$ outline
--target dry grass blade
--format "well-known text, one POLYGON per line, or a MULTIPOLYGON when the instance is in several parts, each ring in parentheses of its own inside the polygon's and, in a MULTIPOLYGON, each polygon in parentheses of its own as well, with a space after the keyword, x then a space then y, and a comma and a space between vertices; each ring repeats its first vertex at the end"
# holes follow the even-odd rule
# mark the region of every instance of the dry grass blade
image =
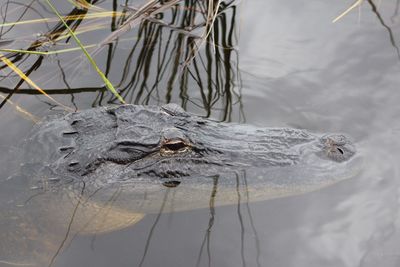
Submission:
MULTIPOLYGON (((194 34, 189 31, 182 29, 182 28, 171 25, 160 19, 158 19, 154 17, 148 16, 149 17, 145 17, 144 19, 151 22, 162 25, 164 27, 169 28, 179 33, 181 33, 194 38, 201 38, 201 36, 194 34)), ((138 10, 139 9, 129 6, 125 6, 123 7, 133 12, 137 12, 138 10)))
POLYGON ((161 4, 158 3, 158 0, 152 0, 147 3, 141 7, 137 9, 135 13, 126 20, 124 24, 119 27, 119 28, 108 36, 100 43, 98 48, 93 51, 93 55, 97 54, 105 45, 112 42, 125 33, 129 31, 144 19, 151 17, 168 9, 177 4, 181 0, 172 0, 166 1, 161 4))
MULTIPOLYGON (((49 55, 58 54, 76 51, 82 49, 79 47, 73 47, 75 48, 71 48, 53 51, 42 52, 42 51, 21 50, 15 49, 11 49, 3 48, 5 49, 0 49, 1 52, 9 52, 26 54, 45 55, 49 55)), ((86 48, 91 48, 97 46, 97 44, 91 44, 93 45, 88 45, 84 47, 86 48)))
MULTIPOLYGON (((191 54, 186 60, 184 65, 188 65, 193 59, 196 55, 196 53, 200 48, 210 34, 212 30, 213 25, 217 16, 218 16, 218 11, 221 4, 221 0, 218 0, 215 6, 215 8, 213 7, 214 1, 208 1, 208 11, 206 21, 205 30, 199 41, 196 43, 195 47, 191 53, 191 54)), ((214 50, 215 52, 215 48, 214 46, 214 50)))
MULTIPOLYGON (((63 21, 74 21, 83 19, 87 20, 91 19, 95 19, 107 17, 119 17, 123 15, 124 14, 120 12, 106 11, 105 12, 101 12, 89 13, 84 15, 80 15, 66 16, 63 21)), ((0 27, 8 27, 18 25, 28 24, 39 23, 43 23, 56 22, 60 20, 57 18, 44 18, 42 19, 36 19, 21 21, 13 22, 9 22, 0 24, 0 27)))
POLYGON ((152 0, 143 6, 133 15, 118 29, 105 38, 99 45, 99 48, 94 51, 93 54, 96 54, 101 47, 108 43, 112 42, 124 33, 130 30, 131 30, 137 23, 139 19, 140 22, 141 16, 148 13, 150 9, 154 7, 157 3, 157 0, 152 0))
POLYGON ((68 0, 72 5, 78 8, 84 9, 88 9, 105 10, 101 8, 93 5, 89 3, 85 0, 68 0))
POLYGON ((350 7, 338 16, 331 22, 334 23, 341 19, 342 18, 352 10, 357 7, 361 5, 364 0, 356 0, 350 7))
POLYGON ((61 106, 67 110, 72 111, 74 111, 72 109, 64 105, 56 100, 50 96, 43 90, 38 86, 28 77, 16 66, 6 57, 1 53, 0 54, 0 59, 11 69, 21 77, 24 81, 37 90, 44 95, 49 99, 55 103, 61 106))

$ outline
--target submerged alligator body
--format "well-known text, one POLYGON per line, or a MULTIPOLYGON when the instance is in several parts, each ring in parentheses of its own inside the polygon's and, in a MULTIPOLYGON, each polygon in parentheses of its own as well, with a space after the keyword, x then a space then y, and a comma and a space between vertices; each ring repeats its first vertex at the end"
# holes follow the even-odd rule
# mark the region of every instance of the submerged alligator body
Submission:
POLYGON ((189 114, 176 105, 169 104, 161 107, 128 105, 113 107, 103 107, 62 115, 51 116, 36 125, 24 145, 24 162, 20 174, 0 185, 0 229, 0 264, 38 266, 50 266, 76 234, 99 234, 127 227, 141 220, 145 214, 187 210, 198 208, 211 208, 218 205, 237 204, 241 201, 255 201, 300 194, 316 190, 354 176, 361 167, 353 145, 344 135, 334 134, 320 135, 297 129, 281 128, 262 128, 246 125, 216 122, 189 114))

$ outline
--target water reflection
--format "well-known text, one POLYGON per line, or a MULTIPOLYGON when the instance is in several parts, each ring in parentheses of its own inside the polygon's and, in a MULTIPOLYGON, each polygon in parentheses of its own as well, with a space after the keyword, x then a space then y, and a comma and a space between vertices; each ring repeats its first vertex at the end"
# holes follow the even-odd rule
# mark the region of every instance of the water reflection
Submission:
MULTIPOLYGON (((164 213, 192 210, 207 207, 209 212, 207 229, 203 234, 196 259, 196 266, 203 266, 203 258, 206 257, 206 266, 212 266, 215 257, 211 243, 215 233, 213 227, 218 221, 217 207, 233 205, 240 230, 236 232, 240 241, 240 250, 241 266, 251 266, 253 262, 260 266, 260 243, 257 230, 250 209, 249 202, 301 194, 318 189, 321 185, 316 174, 314 185, 303 183, 300 178, 307 179, 307 173, 294 174, 289 167, 285 170, 282 166, 275 168, 240 168, 236 171, 227 170, 216 176, 190 176, 182 179, 182 183, 175 187, 165 186, 157 178, 152 184, 149 180, 141 186, 140 180, 110 183, 99 185, 97 180, 84 177, 80 180, 70 180, 59 177, 50 169, 38 162, 25 165, 20 176, 14 176, 1 183, 1 197, 5 200, 0 207, 1 213, 5 215, 0 222, 7 230, 1 234, 1 239, 9 242, 0 242, 3 249, 8 246, 6 250, 0 250, 2 262, 12 262, 16 264, 28 264, 32 266, 58 266, 59 259, 80 235, 91 236, 92 248, 96 239, 110 232, 122 230, 140 223, 148 214, 156 214, 155 218, 148 229, 141 256, 133 261, 143 266, 147 263, 152 247, 154 236, 164 213), (286 184, 284 180, 275 177, 282 170, 288 177, 294 184, 286 184), (249 247, 256 247, 256 259, 251 259, 246 256, 249 247), (249 223, 253 234, 250 245, 246 234, 249 223), (251 178, 251 183, 247 182, 247 177, 251 178)), ((105 177, 95 177, 100 180, 105 177)))
MULTIPOLYGON (((3 201, 0 207, 2 214, 7 216, 1 218, 1 227, 6 227, 7 231, 1 235, 3 241, 7 239, 7 243, 1 242, 0 262, 12 266, 58 266, 58 258, 74 241, 80 234, 92 236, 93 243, 96 236, 100 236, 107 232, 134 225, 144 217, 132 217, 132 212, 119 210, 119 206, 127 200, 123 198, 124 191, 123 187, 97 189, 92 192, 85 182, 65 188, 61 188, 44 177, 43 186, 33 186, 28 177, 19 176, 11 178, 1 184, 1 196, 3 201), (19 194, 8 200, 9 195, 4 193, 14 187, 19 189, 19 194), (107 191, 111 191, 111 196, 105 200, 103 196, 107 191), (99 199, 104 199, 104 203, 95 202, 99 199), (13 249, 4 250, 6 245, 13 249), (23 225, 29 222, 29 227, 23 225), (74 195, 76 190, 81 192, 74 195)), ((227 192, 223 192, 224 196, 217 201, 219 176, 211 177, 212 183, 204 192, 205 197, 209 191, 209 216, 208 226, 201 244, 196 265, 199 267, 205 247, 207 252, 208 266, 211 266, 211 235, 216 213, 215 207, 226 203, 226 197, 227 192)), ((147 232, 146 241, 143 245, 143 252, 138 262, 138 266, 142 266, 145 262, 148 255, 153 235, 163 213, 174 210, 174 201, 179 201, 180 207, 183 200, 180 196, 177 200, 173 198, 180 188, 167 188, 163 191, 158 192, 163 195, 159 203, 153 203, 154 207, 159 205, 159 210, 151 226, 147 232)), ((236 174, 236 186, 230 189, 223 185, 223 190, 232 190, 230 194, 233 202, 237 201, 237 213, 241 228, 242 256, 243 266, 246 266, 244 255, 244 226, 241 212, 242 196, 248 194, 247 188, 243 186, 243 175, 236 174)), ((142 206, 132 199, 130 203, 125 203, 125 206, 133 208, 142 206)))
POLYGON ((390 19, 391 19, 391 21, 393 24, 396 23, 396 20, 399 13, 400 4, 400 0, 396 0, 396 4, 395 5, 393 14, 390 19))
MULTIPOLYGON (((372 0, 367 0, 372 9, 373 13, 375 13, 379 21, 384 28, 387 29, 389 36, 390 42, 395 49, 398 57, 400 61, 400 52, 399 48, 396 43, 392 29, 386 24, 383 18, 378 10, 376 5, 375 4, 372 0)), ((397 8, 394 14, 396 14, 398 7, 397 8)))
MULTIPOLYGON (((57 257, 64 247, 71 233, 71 230, 74 223, 75 216, 81 203, 82 203, 83 199, 82 200, 85 190, 85 184, 83 181, 82 185, 82 189, 80 195, 78 195, 78 200, 72 212, 71 218, 69 222, 67 223, 67 227, 65 237, 61 240, 60 244, 54 254, 51 258, 50 260, 49 267, 51 267, 54 263, 57 257)), ((90 223, 90 222, 91 221, 87 222, 90 223)))
POLYGON ((145 243, 144 248, 143 254, 140 260, 139 265, 141 267, 143 264, 146 258, 150 244, 154 231, 164 210, 165 205, 167 200, 170 189, 167 189, 165 193, 165 196, 163 200, 160 204, 160 210, 157 215, 155 220, 149 231, 148 236, 145 243))
POLYGON ((211 233, 215 218, 215 198, 217 194, 218 184, 218 176, 217 176, 213 178, 213 182, 214 181, 212 190, 209 203, 209 208, 210 216, 207 229, 202 242, 200 248, 196 263, 196 267, 200 266, 200 264, 202 257, 204 249, 205 244, 206 245, 207 257, 208 266, 211 266, 211 258, 210 243, 211 233))

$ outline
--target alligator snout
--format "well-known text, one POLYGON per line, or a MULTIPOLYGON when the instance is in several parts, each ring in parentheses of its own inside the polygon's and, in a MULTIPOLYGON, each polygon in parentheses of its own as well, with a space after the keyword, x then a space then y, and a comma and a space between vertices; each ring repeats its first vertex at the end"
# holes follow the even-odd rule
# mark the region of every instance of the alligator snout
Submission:
POLYGON ((320 142, 320 146, 322 149, 322 157, 325 157, 337 162, 343 162, 351 158, 355 153, 355 148, 351 141, 345 135, 339 134, 328 134, 321 137, 320 142))

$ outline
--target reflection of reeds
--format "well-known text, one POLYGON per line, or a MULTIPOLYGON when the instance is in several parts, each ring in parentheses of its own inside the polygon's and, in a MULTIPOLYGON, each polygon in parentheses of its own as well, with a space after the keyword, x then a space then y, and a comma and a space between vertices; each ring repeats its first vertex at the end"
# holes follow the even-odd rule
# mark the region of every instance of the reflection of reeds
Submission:
MULTIPOLYGON (((152 7, 143 13, 137 14, 141 7, 122 7, 117 0, 112 0, 113 10, 108 12, 112 19, 111 27, 112 33, 91 51, 92 56, 100 52, 105 53, 107 57, 104 66, 97 62, 122 96, 127 102, 145 104, 175 101, 179 98, 183 108, 190 104, 204 108, 206 116, 210 116, 212 109, 218 109, 222 120, 229 120, 232 115, 232 108, 241 98, 236 88, 240 87, 237 64, 238 58, 234 48, 236 44, 235 29, 236 6, 230 1, 213 0, 208 1, 190 0, 148 1, 146 5, 152 7), (129 35, 137 35, 127 51, 120 48, 122 38, 129 38, 129 35), (116 63, 117 58, 124 61, 116 63)), ((7 56, 14 64, 24 66, 27 77, 33 69, 40 71, 41 65, 45 63, 44 54, 34 55, 36 51, 42 52, 46 43, 52 43, 57 49, 62 42, 68 43, 71 35, 61 22, 43 35, 47 37, 33 42, 25 49, 27 53, 20 51, 9 52, 7 56), (29 58, 35 58, 30 68, 27 63, 29 58)), ((107 12, 97 7, 93 8, 97 0, 82 2, 64 17, 67 24, 73 31, 83 37, 90 31, 90 26, 84 16, 94 18, 93 10, 104 16, 107 12), (89 12, 88 6, 92 6, 89 12)), ((118 102, 115 96, 104 91, 102 85, 93 103, 94 106, 118 102)), ((69 80, 74 79, 65 62, 61 62, 63 66, 64 83, 68 89, 69 80)), ((9 96, 19 91, 20 83, 9 96)), ((71 51, 63 48, 61 52, 65 54, 71 51)), ((0 70, 8 67, 3 65, 0 70)), ((68 93, 74 93, 73 89, 68 93)))
MULTIPOLYGON (((137 30, 137 39, 132 45, 130 50, 124 58, 123 68, 119 76, 117 86, 123 96, 128 102, 140 104, 148 104, 152 101, 161 101, 170 102, 175 91, 178 87, 182 106, 186 108, 189 101, 205 110, 208 117, 211 113, 211 109, 219 104, 222 111, 222 120, 230 120, 232 107, 240 98, 235 89, 238 85, 237 55, 234 49, 236 44, 235 35, 235 25, 236 7, 231 3, 220 3, 218 11, 212 19, 208 16, 205 10, 204 1, 190 0, 172 10, 171 14, 164 14, 162 23, 152 20, 142 21, 137 30), (197 98, 190 95, 193 91, 192 87, 198 88, 197 98), (204 32, 204 49, 199 49, 199 39, 201 42, 204 32), (160 88, 165 88, 164 101, 160 95, 160 88), (211 19, 213 24, 208 24, 211 19)), ((108 68, 112 67, 112 61, 108 61, 108 68)), ((108 99, 113 103, 114 99, 108 99)), ((115 50, 108 53, 113 54, 115 50)))

